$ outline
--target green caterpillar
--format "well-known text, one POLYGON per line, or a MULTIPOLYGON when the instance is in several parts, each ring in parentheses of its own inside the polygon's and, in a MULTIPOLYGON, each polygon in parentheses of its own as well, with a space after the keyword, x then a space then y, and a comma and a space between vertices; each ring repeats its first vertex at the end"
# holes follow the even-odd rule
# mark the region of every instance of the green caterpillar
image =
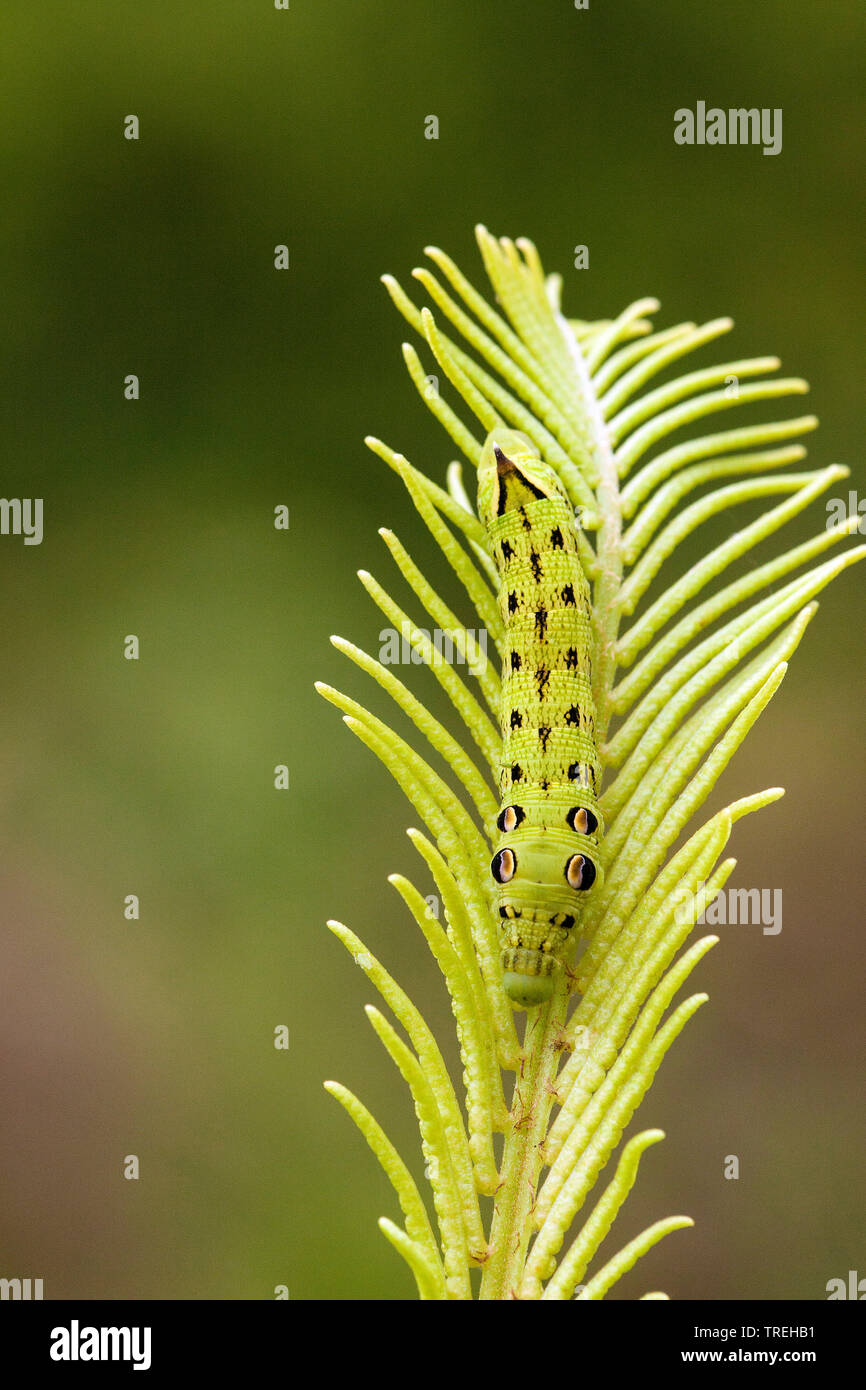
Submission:
POLYGON ((595 740, 595 715, 591 684, 591 614, 589 588, 577 552, 574 513, 553 469, 543 462, 525 436, 503 428, 488 435, 479 465, 478 512, 487 527, 490 550, 500 575, 499 602, 505 627, 501 698, 500 809, 497 824, 503 838, 491 863, 500 920, 504 987, 511 1000, 525 1007, 534 1007, 551 996, 558 962, 556 956, 578 920, 583 895, 602 879, 597 837, 604 832, 597 794, 601 771, 595 740))

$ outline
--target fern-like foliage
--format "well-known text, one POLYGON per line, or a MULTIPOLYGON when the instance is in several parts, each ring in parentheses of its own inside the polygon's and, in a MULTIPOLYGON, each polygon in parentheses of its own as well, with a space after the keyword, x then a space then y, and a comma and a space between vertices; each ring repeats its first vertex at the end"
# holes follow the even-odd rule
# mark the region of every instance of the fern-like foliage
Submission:
POLYGON ((559 309, 559 277, 545 277, 533 244, 496 239, 479 227, 478 242, 498 308, 480 294, 443 251, 427 248, 433 267, 414 271, 431 307, 419 307, 391 276, 383 278, 394 303, 436 362, 426 365, 408 342, 402 350, 412 381, 471 469, 477 466, 486 432, 504 426, 523 431, 556 470, 580 518, 579 546, 593 595, 595 708, 604 782, 603 887, 591 896, 582 924, 581 954, 545 1006, 517 1016, 503 992, 489 865, 496 838, 501 638, 495 572, 459 461, 449 465, 445 488, 376 438, 366 442, 396 472, 466 594, 462 616, 447 606, 393 532, 380 533, 426 618, 410 614, 367 572, 359 577, 390 625, 405 635, 453 704, 454 728, 445 727, 388 665, 340 638, 334 644, 385 690, 430 747, 423 754, 355 700, 327 686, 318 687, 395 778, 428 830, 408 832, 443 906, 440 921, 419 889, 399 874, 392 878, 441 969, 453 1004, 464 1071, 458 1088, 426 1020, 384 967, 347 926, 329 924, 382 995, 401 1032, 374 1007, 368 1018, 413 1095, 436 1224, 404 1162, 363 1103, 338 1083, 326 1083, 366 1138, 394 1186, 405 1224, 382 1218, 381 1230, 411 1267, 422 1299, 448 1298, 597 1299, 660 1238, 691 1221, 679 1215, 658 1222, 586 1276, 634 1180, 643 1151, 664 1136, 651 1128, 627 1141, 600 1196, 593 1191, 669 1047, 706 996, 674 997, 717 938, 708 934, 685 949, 688 934, 735 867, 724 853, 734 823, 783 794, 777 787, 743 797, 692 830, 693 818, 777 689, 827 582, 866 552, 866 547, 832 552, 858 526, 855 516, 731 580, 725 572, 848 472, 841 467, 791 472, 806 452, 797 439, 817 424, 813 415, 708 433, 671 446, 672 433, 740 403, 802 394, 804 381, 767 377, 781 365, 775 357, 731 361, 651 385, 672 363, 730 331, 730 319, 653 330, 654 299, 640 300, 609 322, 568 321, 559 309), (703 521, 760 498, 775 499, 757 519, 737 527, 633 616, 662 566, 703 521), (424 625, 428 621, 451 636, 461 666, 443 662, 424 625), (471 632, 485 627, 498 657, 480 654, 471 632))

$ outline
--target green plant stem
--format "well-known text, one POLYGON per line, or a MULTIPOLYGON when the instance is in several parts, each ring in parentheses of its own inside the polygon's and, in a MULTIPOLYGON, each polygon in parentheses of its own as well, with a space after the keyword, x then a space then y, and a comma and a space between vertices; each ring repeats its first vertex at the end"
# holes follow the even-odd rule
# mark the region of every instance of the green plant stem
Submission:
POLYGON ((511 1128, 506 1139, 491 1230, 491 1255, 483 1274, 480 1293, 481 1300, 500 1300, 515 1297, 522 1278, 529 1240, 533 1231, 531 1215, 535 1203, 542 1166, 541 1147, 547 1131, 554 1095, 554 1083, 559 1064, 568 1002, 568 991, 564 987, 556 991, 548 1006, 527 1015, 524 1054, 517 1074, 511 1108, 511 1128))

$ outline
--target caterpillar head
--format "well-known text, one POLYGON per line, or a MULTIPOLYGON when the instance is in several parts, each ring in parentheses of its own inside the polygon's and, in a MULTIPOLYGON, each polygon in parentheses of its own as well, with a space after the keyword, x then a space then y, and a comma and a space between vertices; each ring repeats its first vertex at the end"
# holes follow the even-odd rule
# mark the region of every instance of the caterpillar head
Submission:
POLYGON ((493 430, 488 436, 483 449, 478 471, 478 511, 480 519, 487 525, 507 511, 519 508, 543 498, 564 497, 564 493, 554 470, 541 459, 537 451, 525 435, 505 428, 493 430))
POLYGON ((546 1001, 553 992, 557 948, 564 944, 579 918, 584 896, 602 876, 597 844, 593 838, 600 825, 591 807, 560 804, 557 797, 542 821, 533 805, 507 805, 496 822, 504 837, 491 862, 503 945, 504 990, 514 1002, 529 1008, 546 1001))

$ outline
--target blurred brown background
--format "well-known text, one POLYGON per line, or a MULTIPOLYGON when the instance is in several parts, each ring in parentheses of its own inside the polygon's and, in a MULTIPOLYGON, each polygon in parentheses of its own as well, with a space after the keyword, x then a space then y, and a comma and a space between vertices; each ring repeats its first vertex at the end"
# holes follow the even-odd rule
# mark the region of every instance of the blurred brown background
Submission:
MULTIPOLYGON (((417 816, 311 687, 319 677, 387 709, 327 642, 337 631, 376 651, 381 620, 353 578, 359 565, 392 582, 376 526, 391 524, 429 566, 435 564, 399 482, 361 444, 374 431, 440 479, 454 449, 420 404, 399 357, 405 331, 376 277, 388 269, 405 280, 429 241, 445 246, 480 285, 472 223, 536 240, 548 269, 562 271, 568 312, 601 318, 647 292, 662 299, 659 325, 732 313, 737 332, 689 364, 774 352, 809 381, 822 428, 810 441, 810 467, 846 462, 863 488, 862 76, 866 14, 860 4, 628 2, 577 12, 566 0, 403 3, 292 0, 290 11, 230 0, 37 6, 9 0, 2 18, 3 495, 45 498, 44 544, 0 536, 2 831, 0 1275, 44 1278, 46 1298, 270 1298, 281 1283, 297 1298, 410 1297, 411 1280, 374 1225, 397 1207, 366 1146, 320 1084, 333 1075, 358 1091, 419 1170, 412 1106, 360 1010, 373 992, 322 924, 331 915, 350 923, 447 1034, 449 1003, 385 874, 400 868, 425 884, 403 831, 417 816), (784 151, 675 146, 673 111, 697 102, 784 109, 784 151), (274 764, 290 766, 291 790, 273 790, 274 764), (291 270, 273 270, 275 244, 290 245, 291 270), (290 532, 273 530, 273 507, 291 507, 290 532), (123 400, 126 374, 140 375, 141 400, 123 400), (140 661, 122 659, 126 634, 140 636, 140 661), (123 919, 128 893, 141 895, 141 920, 123 919), (577 243, 590 246, 590 269, 571 269, 577 243), (273 1050, 275 1025, 289 1026, 290 1051, 273 1050), (422 138, 426 115, 439 115, 440 140, 422 138), (122 1178, 128 1153, 140 1158, 140 1181, 122 1178), (122 138, 128 113, 142 123, 137 143, 122 138)), ((736 886, 784 889, 782 934, 732 927, 692 980, 712 998, 676 1045, 637 1119, 667 1129, 667 1143, 649 1154, 612 1242, 675 1210, 691 1213, 697 1228, 670 1237, 617 1288, 622 1298, 660 1287, 676 1298, 823 1298, 827 1279, 866 1269, 863 1199, 862 579, 855 569, 828 591, 781 691, 720 785, 707 813, 735 796, 783 782, 788 797, 735 830, 736 886), (723 1179, 725 1155, 740 1156, 740 1180, 723 1179)), ((728 416, 724 425, 800 413, 798 400, 728 416)), ((784 534, 789 544, 822 528, 822 503, 784 534)), ((724 533, 724 524, 695 538, 692 557, 724 533)))

